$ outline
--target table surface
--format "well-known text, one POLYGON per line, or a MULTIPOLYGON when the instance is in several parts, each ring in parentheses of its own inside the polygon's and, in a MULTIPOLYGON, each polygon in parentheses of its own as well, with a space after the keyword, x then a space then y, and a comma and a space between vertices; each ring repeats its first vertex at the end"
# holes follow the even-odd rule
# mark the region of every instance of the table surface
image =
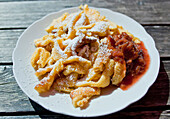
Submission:
POLYGON ((53 118, 72 118, 72 117, 60 114, 53 113, 45 109, 39 105, 28 98, 22 91, 17 84, 13 75, 12 68, 13 65, 12 60, 12 53, 18 39, 22 32, 31 24, 35 21, 41 18, 49 13, 58 11, 65 8, 73 7, 78 6, 86 3, 90 6, 97 7, 107 8, 114 11, 123 13, 131 17, 143 25, 146 30, 154 39, 158 50, 160 54, 160 70, 157 78, 155 83, 151 87, 147 93, 143 98, 124 109, 116 113, 104 116, 97 118, 147 118, 149 119, 154 118, 154 119, 158 118, 165 119, 170 118, 170 82, 169 84, 170 76, 170 0, 79 0, 65 0, 49 1, 45 0, 41 1, 34 1, 12 0, 0 0, 0 118, 53 118))

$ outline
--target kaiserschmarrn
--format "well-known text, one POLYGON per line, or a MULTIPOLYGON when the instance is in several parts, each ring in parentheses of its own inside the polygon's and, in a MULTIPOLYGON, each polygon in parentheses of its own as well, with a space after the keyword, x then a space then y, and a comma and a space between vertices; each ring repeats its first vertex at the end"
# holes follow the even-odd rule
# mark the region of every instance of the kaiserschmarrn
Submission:
POLYGON ((43 93, 48 91, 52 88, 56 90, 64 92, 69 93, 72 100, 72 104, 76 107, 84 107, 88 102, 91 97, 96 95, 100 95, 101 89, 106 87, 109 85, 121 86, 127 74, 128 75, 135 76, 144 72, 146 64, 145 55, 142 49, 141 45, 141 41, 126 30, 107 19, 106 17, 101 15, 97 10, 89 8, 87 4, 83 6, 80 6, 80 11, 76 13, 71 14, 67 13, 58 18, 53 20, 51 24, 45 29, 48 34, 39 39, 35 39, 34 42, 36 49, 32 56, 31 61, 32 67, 36 70, 35 75, 40 79, 39 83, 35 86, 35 90, 40 93, 43 93))

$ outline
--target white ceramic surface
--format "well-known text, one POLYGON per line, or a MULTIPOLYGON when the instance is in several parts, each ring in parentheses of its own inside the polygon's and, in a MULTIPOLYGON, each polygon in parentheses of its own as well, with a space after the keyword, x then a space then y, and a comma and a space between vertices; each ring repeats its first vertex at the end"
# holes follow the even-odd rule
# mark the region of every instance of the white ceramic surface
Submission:
POLYGON ((123 91, 119 88, 116 89, 112 88, 106 89, 102 91, 102 95, 94 98, 91 100, 88 107, 84 109, 76 108, 73 107, 69 94, 61 93, 50 92, 50 95, 40 95, 34 90, 34 86, 38 83, 38 79, 34 74, 35 72, 30 63, 31 57, 35 49, 33 40, 39 38, 47 34, 44 29, 51 23, 53 19, 60 17, 64 12, 72 13, 80 10, 77 8, 69 8, 58 12, 52 13, 35 22, 25 30, 19 38, 15 49, 13 53, 13 70, 15 78, 17 82, 20 87, 28 97, 42 106, 47 109, 53 112, 69 115, 80 117, 90 117, 104 115, 116 112, 126 107, 130 104, 138 100, 144 96, 148 90, 150 86, 154 83, 158 74, 160 63, 160 59, 159 54, 155 46, 154 40, 152 38, 145 30, 141 25, 132 19, 127 16, 120 13, 114 12, 110 10, 101 8, 96 8, 101 14, 106 16, 110 20, 123 27, 135 36, 139 38, 143 41, 145 45, 148 50, 151 60, 149 69, 143 77, 134 85, 129 89, 127 91, 123 91))

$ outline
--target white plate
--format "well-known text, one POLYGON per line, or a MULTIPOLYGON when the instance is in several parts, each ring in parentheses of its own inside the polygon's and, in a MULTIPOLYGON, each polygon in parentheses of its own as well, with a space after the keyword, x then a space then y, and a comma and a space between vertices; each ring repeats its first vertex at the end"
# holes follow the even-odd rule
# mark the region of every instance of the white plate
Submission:
POLYGON ((145 75, 134 85, 129 89, 127 91, 123 91, 118 88, 114 90, 112 89, 102 91, 107 94, 102 95, 91 100, 89 105, 86 109, 75 108, 73 107, 69 94, 59 93, 52 93, 48 96, 40 96, 34 89, 34 87, 38 81, 37 77, 34 74, 35 72, 31 65, 30 60, 31 56, 35 50, 35 47, 33 42, 34 40, 43 36, 47 34, 44 29, 51 23, 53 19, 59 17, 65 12, 72 13, 80 10, 77 8, 69 8, 58 12, 52 13, 35 22, 24 31, 18 40, 16 47, 13 53, 13 71, 17 82, 20 87, 28 97, 42 106, 47 109, 53 112, 69 115, 80 117, 86 116, 88 117, 99 116, 108 114, 116 112, 126 107, 130 104, 138 100, 144 96, 148 90, 150 86, 154 83, 158 74, 160 63, 160 59, 159 54, 155 46, 154 40, 152 38, 139 23, 125 15, 106 9, 100 8, 96 8, 101 14, 106 16, 110 20, 123 27, 135 36, 139 38, 144 42, 145 46, 148 50, 151 59, 149 68, 145 75))

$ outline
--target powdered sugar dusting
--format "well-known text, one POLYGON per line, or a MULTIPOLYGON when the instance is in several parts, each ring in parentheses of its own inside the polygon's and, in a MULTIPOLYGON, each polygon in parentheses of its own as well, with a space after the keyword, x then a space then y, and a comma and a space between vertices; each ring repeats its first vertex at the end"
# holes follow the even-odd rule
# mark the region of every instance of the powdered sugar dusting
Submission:
POLYGON ((80 35, 76 37, 73 39, 73 43, 71 47, 72 53, 72 55, 77 55, 77 53, 75 51, 77 47, 81 44, 85 35, 81 34, 83 35, 80 35))
POLYGON ((53 65, 49 65, 51 66, 48 66, 44 68, 40 68, 35 72, 41 72, 45 70, 51 69, 55 66, 53 65))
POLYGON ((85 13, 83 13, 80 18, 76 23, 75 26, 80 26, 85 25, 85 22, 87 18, 85 13))
POLYGON ((78 56, 72 56, 67 59, 69 60, 78 59, 79 61, 84 62, 88 62, 90 61, 82 57, 78 56))
POLYGON ((72 43, 73 40, 69 39, 68 39, 64 41, 63 40, 63 45, 67 45, 67 46, 72 43))
POLYGON ((106 32, 106 30, 107 30, 109 26, 108 27, 108 22, 100 21, 101 22, 96 22, 95 26, 91 29, 89 29, 89 31, 94 32, 106 32))
POLYGON ((68 25, 68 36, 70 36, 73 30, 73 27, 78 19, 81 12, 79 12, 73 16, 71 20, 68 24, 67 27, 68 25))
POLYGON ((67 57, 67 53, 66 55, 65 53, 60 47, 57 41, 57 38, 55 42, 55 48, 54 46, 55 50, 57 50, 58 53, 64 57, 67 57))
POLYGON ((92 41, 96 41, 99 40, 99 39, 93 36, 88 37, 90 36, 86 36, 86 39, 88 39, 92 41))

